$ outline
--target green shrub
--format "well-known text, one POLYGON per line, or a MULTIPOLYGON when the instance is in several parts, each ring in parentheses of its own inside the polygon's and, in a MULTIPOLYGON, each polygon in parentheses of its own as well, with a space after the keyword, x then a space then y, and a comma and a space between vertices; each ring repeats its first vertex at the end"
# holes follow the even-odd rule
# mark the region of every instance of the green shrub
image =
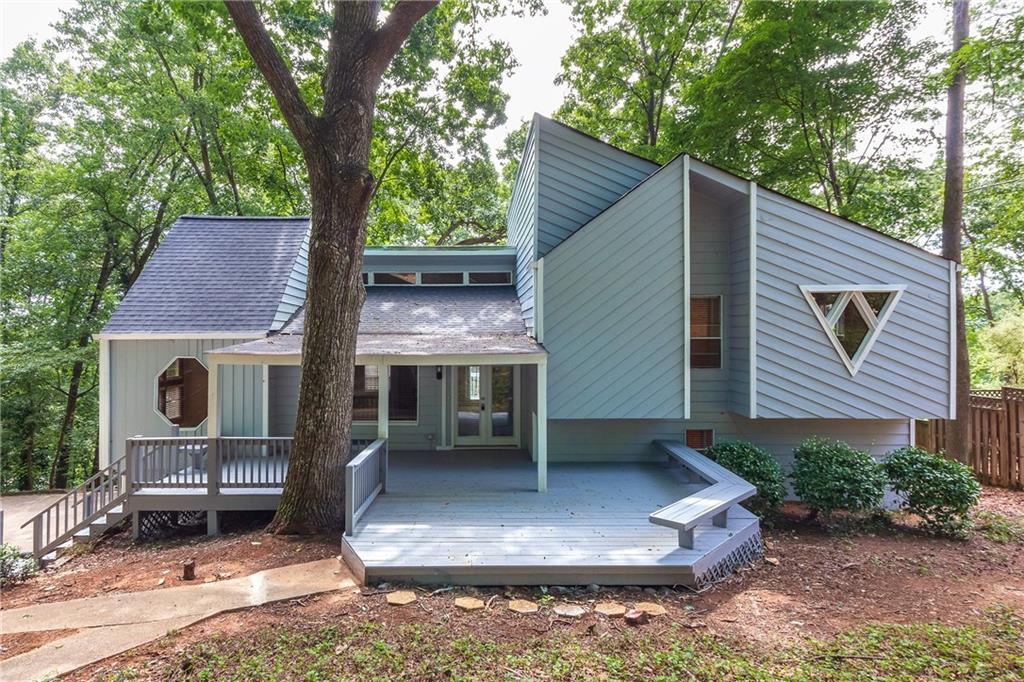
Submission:
POLYGON ((856 449, 843 442, 815 437, 806 440, 794 450, 794 463, 792 475, 795 492, 814 513, 822 512, 827 515, 841 509, 853 512, 861 512, 878 508, 884 495, 886 483, 886 476, 880 465, 867 453, 856 449))
POLYGON ((937 533, 954 536, 963 536, 970 525, 969 514, 978 501, 982 488, 966 465, 915 447, 904 447, 890 453, 884 466, 891 488, 902 497, 901 506, 922 519, 924 527, 937 533))
POLYGON ((784 475, 781 468, 775 458, 765 450, 749 442, 736 441, 714 444, 708 451, 709 456, 722 466, 746 480, 757 488, 757 495, 743 503, 760 517, 766 517, 777 511, 785 498, 784 475))
POLYGON ((0 547, 0 586, 5 586, 25 579, 35 573, 37 569, 34 557, 23 555, 16 545, 4 543, 0 547))

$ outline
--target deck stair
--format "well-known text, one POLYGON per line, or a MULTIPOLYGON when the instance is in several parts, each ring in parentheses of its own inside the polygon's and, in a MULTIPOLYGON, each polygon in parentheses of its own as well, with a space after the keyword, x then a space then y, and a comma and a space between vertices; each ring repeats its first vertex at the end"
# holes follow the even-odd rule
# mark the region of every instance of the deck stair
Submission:
POLYGON ((729 511, 741 502, 755 495, 756 487, 693 449, 675 441, 656 440, 655 445, 681 464, 694 476, 710 485, 650 514, 649 519, 651 523, 672 528, 678 530, 680 547, 694 549, 694 531, 701 525, 710 525, 720 528, 727 528, 729 511))
POLYGON ((129 490, 129 481, 126 459, 122 457, 92 476, 79 486, 71 490, 27 522, 22 527, 33 525, 33 554, 44 567, 57 560, 75 545, 93 540, 124 519, 128 513, 125 505, 129 490))

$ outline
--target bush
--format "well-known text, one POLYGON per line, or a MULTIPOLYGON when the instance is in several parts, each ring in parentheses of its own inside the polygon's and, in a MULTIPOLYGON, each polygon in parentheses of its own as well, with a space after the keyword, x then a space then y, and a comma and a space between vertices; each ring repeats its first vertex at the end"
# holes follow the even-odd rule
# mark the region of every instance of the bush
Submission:
POLYGON ((967 466, 916 447, 904 447, 890 453, 884 466, 892 489, 903 497, 902 506, 922 519, 924 527, 934 532, 954 536, 963 536, 970 524, 969 517, 970 510, 977 504, 982 488, 967 466))
POLYGON ((6 544, 0 545, 0 587, 22 581, 36 572, 37 566, 34 558, 22 554, 18 547, 12 544, 6 544))
POLYGON ((785 498, 784 475, 776 459, 768 452, 752 443, 739 441, 719 443, 711 447, 708 451, 709 456, 722 466, 743 478, 757 488, 757 495, 743 503, 756 514, 763 518, 776 512, 785 498))
POLYGON ((856 449, 843 442, 814 437, 804 441, 793 451, 795 456, 792 476, 795 491, 814 513, 822 512, 827 515, 839 509, 855 512, 872 510, 879 507, 885 492, 886 476, 880 465, 867 453, 856 449))

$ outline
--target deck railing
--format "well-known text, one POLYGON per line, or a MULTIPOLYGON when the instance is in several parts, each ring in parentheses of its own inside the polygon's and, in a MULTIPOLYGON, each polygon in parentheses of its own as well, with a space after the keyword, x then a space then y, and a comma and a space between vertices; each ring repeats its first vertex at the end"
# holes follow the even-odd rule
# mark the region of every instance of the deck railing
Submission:
POLYGON ((345 475, 345 534, 352 535, 356 523, 377 496, 386 491, 388 467, 388 444, 386 439, 379 439, 372 442, 347 464, 345 475))
POLYGON ((33 527, 33 554, 38 558, 43 557, 80 530, 87 526, 126 498, 130 486, 126 458, 120 458, 89 478, 81 485, 69 492, 31 519, 33 527))
POLYGON ((137 487, 169 489, 182 488, 202 488, 207 486, 207 474, 210 445, 208 437, 135 437, 127 439, 126 452, 132 483, 137 487))
POLYGON ((219 488, 279 488, 283 486, 287 469, 288 459, 291 453, 292 439, 287 437, 221 437, 218 443, 218 455, 220 460, 222 476, 218 483, 219 488))

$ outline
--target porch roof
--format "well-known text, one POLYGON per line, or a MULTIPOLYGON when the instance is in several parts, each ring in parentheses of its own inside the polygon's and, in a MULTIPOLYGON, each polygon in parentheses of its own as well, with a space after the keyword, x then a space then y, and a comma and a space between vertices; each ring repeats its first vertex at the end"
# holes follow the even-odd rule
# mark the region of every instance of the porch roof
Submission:
MULTIPOLYGON (((546 351, 533 339, 525 331, 520 334, 512 333, 466 334, 462 333, 444 334, 357 334, 357 360, 374 357, 435 358, 457 356, 516 356, 523 359, 546 356, 546 351)), ((293 358, 301 357, 303 335, 299 334, 281 334, 208 351, 207 355, 228 356, 266 360, 293 358)))
MULTIPOLYGON (((523 321, 521 306, 513 286, 452 287, 432 286, 396 287, 369 287, 361 315, 357 343, 357 358, 429 358, 463 356, 517 356, 522 360, 546 355, 545 351, 527 332, 523 321)), ((250 358, 261 355, 264 359, 301 357, 304 309, 298 312, 280 334, 210 351, 214 355, 250 358)))

